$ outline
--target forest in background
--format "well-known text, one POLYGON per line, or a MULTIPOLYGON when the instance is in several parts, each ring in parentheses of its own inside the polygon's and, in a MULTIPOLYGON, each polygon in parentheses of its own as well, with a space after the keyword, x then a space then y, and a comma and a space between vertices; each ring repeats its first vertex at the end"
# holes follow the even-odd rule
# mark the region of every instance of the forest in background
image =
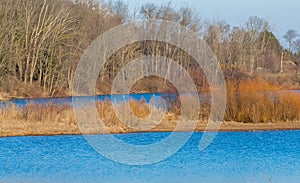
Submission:
MULTIPOLYGON (((278 38, 272 33, 272 26, 264 19, 254 16, 249 17, 243 26, 238 27, 229 25, 226 21, 217 21, 203 20, 189 7, 174 8, 171 3, 160 6, 149 4, 144 5, 140 9, 130 13, 127 5, 121 1, 106 1, 100 2, 91 0, 0 0, 0 98, 39 97, 49 97, 66 96, 71 94, 74 73, 81 56, 90 43, 101 34, 113 27, 135 20, 161 19, 176 22, 196 32, 210 47, 218 59, 224 73, 226 80, 237 85, 244 80, 265 80, 282 89, 300 89, 300 77, 298 73, 300 60, 300 40, 295 30, 288 30, 283 38, 289 46, 285 48, 281 45, 278 38)), ((171 45, 153 41, 145 41, 128 45, 112 55, 100 72, 96 90, 98 94, 110 93, 109 89, 115 76, 128 62, 143 55, 150 55, 167 56, 176 61, 188 71, 197 85, 199 90, 206 90, 207 84, 201 69, 190 56, 183 51, 171 45)), ((131 92, 171 92, 174 88, 162 78, 158 80, 152 76, 136 83, 131 92)))

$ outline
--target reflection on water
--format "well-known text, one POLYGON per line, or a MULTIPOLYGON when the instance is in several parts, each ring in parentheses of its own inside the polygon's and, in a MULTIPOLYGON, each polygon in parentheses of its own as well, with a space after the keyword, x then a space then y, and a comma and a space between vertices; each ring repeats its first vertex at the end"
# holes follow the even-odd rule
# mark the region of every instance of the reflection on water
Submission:
MULTIPOLYGON (((146 103, 150 103, 151 98, 161 97, 167 101, 173 100, 173 101, 178 99, 177 95, 176 94, 168 93, 144 93, 140 94, 129 94, 106 95, 91 96, 79 97, 74 97, 73 99, 82 101, 82 103, 90 102, 95 100, 96 101, 102 101, 109 100, 115 102, 119 102, 126 101, 130 99, 138 100, 139 101, 143 99, 146 103)), ((48 104, 50 103, 56 105, 72 105, 72 101, 72 97, 66 97, 64 98, 51 98, 29 99, 14 99, 7 102, 4 102, 0 103, 0 107, 5 106, 10 103, 19 106, 17 107, 22 107, 26 105, 27 104, 48 104)), ((209 101, 210 93, 209 93, 204 92, 199 94, 200 101, 205 102, 209 101)))
MULTIPOLYGON (((168 93, 140 93, 142 94, 138 94, 120 95, 122 94, 114 95, 102 95, 94 96, 78 97, 74 97, 75 100, 81 100, 84 102, 82 103, 87 102, 95 100, 96 101, 103 101, 108 100, 120 102, 125 100, 125 101, 129 99, 139 100, 144 99, 146 103, 150 102, 151 98, 156 97, 161 97, 167 100, 174 100, 178 99, 176 94, 168 93)), ((0 107, 5 106, 9 103, 15 104, 19 107, 23 107, 27 104, 47 104, 49 103, 57 105, 61 105, 65 104, 68 105, 72 105, 72 97, 64 97, 60 98, 54 98, 22 99, 14 99, 7 102, 1 102, 0 100, 0 107)), ((206 103, 210 101, 210 93, 206 92, 203 92, 199 93, 199 99, 202 103, 206 103)), ((278 92, 293 92, 300 93, 300 90, 282 90, 278 92)))
MULTIPOLYGON (((181 150, 171 157, 159 163, 145 166, 130 166, 110 161, 99 154, 92 148, 87 143, 82 136, 26 137, 18 137, 0 138, 0 181, 9 182, 243 182, 276 182, 296 182, 300 180, 300 131, 275 131, 273 132, 253 132, 219 133, 214 141, 208 148, 203 151, 199 151, 198 146, 202 133, 195 133, 190 140, 181 150)), ((141 134, 131 134, 115 135, 120 139, 131 144, 143 145, 153 143, 167 137, 170 133, 143 133, 141 134)), ((158 154, 166 149, 156 149, 158 154)), ((124 158, 131 155, 129 154, 124 154, 124 158)))

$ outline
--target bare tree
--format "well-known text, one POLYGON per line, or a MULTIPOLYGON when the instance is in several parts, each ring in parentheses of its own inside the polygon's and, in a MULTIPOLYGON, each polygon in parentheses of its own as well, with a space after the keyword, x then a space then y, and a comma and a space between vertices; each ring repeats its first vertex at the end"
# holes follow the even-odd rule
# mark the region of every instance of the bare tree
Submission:
POLYGON ((109 1, 108 3, 108 7, 112 14, 117 17, 121 19, 121 22, 125 22, 128 19, 129 15, 128 9, 128 5, 126 4, 121 0, 116 0, 118 1, 109 1))
POLYGON ((295 41, 294 41, 293 45, 295 50, 298 55, 300 55, 300 39, 299 39, 295 41))
POLYGON ((262 49, 263 48, 259 47, 258 41, 260 36, 262 32, 269 29, 269 23, 263 19, 256 16, 251 16, 246 23, 247 39, 248 46, 249 50, 249 65, 250 73, 253 73, 256 68, 257 62, 257 55, 258 57, 261 53, 262 49))
POLYGON ((153 4, 154 3, 149 3, 143 6, 142 7, 140 11, 140 13, 142 17, 142 18, 147 19, 152 19, 157 18, 158 14, 158 7, 153 4))
POLYGON ((289 29, 283 37, 287 42, 288 44, 288 49, 290 53, 292 51, 293 43, 294 40, 298 35, 296 31, 292 29, 290 29, 290 31, 289 29))
MULTIPOLYGON (((0 0, 0 86, 0 90, 8 92, 13 91, 20 85, 28 87, 35 87, 42 92, 52 96, 60 93, 71 92, 74 72, 82 54, 89 44, 101 34, 113 27, 130 20, 128 13, 128 6, 120 0, 116 1, 94 0, 0 0)), ((187 7, 175 8, 170 3, 160 6, 153 4, 145 4, 140 10, 136 10, 133 19, 140 17, 144 19, 161 19, 175 22, 192 30, 197 34, 201 35, 212 49, 226 73, 239 73, 239 76, 232 74, 232 78, 253 73, 260 68, 275 72, 278 68, 282 47, 277 39, 270 30, 268 22, 258 17, 250 17, 243 27, 232 27, 224 21, 201 21, 197 14, 187 7)), ((166 67, 166 76, 170 74, 170 65, 160 66, 155 56, 162 56, 174 60, 189 72, 200 73, 201 71, 196 62, 183 50, 173 45, 155 41, 144 41, 127 45, 112 55, 100 71, 98 92, 103 84, 108 85, 122 68, 130 61, 143 55, 152 55, 152 61, 142 66, 147 70, 159 71, 158 67, 166 67)), ((145 25, 139 24, 144 30, 171 38, 177 37, 179 45, 186 39, 180 36, 181 31, 173 30, 164 30, 162 26, 145 25)), ((288 43, 290 51, 294 50, 300 53, 300 41, 296 40, 297 34, 295 30, 291 30, 284 36, 288 43)), ((126 79, 126 73, 122 72, 123 79, 126 79)))

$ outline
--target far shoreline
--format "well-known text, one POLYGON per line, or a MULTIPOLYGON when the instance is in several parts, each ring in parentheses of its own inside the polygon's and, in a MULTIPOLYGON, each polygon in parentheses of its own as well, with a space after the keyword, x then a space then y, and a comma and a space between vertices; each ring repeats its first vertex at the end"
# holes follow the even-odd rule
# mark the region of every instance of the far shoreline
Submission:
MULTIPOLYGON (((132 134, 147 133, 180 132, 185 132, 200 133, 205 131, 206 125, 202 124, 197 127, 195 131, 180 130, 174 131, 170 129, 158 129, 143 131, 134 130, 122 131, 115 131, 110 133, 106 133, 100 132, 82 134, 78 128, 75 130, 71 128, 69 131, 65 128, 60 128, 61 132, 57 129, 53 129, 51 130, 45 128, 42 132, 39 128, 35 133, 33 128, 29 131, 19 128, 15 131, 16 130, 3 131, 3 128, 0 134, 0 138, 19 137, 28 137, 51 136, 71 136, 76 135, 80 136, 91 135, 107 135, 111 134, 113 135, 132 134), (47 133, 46 130, 49 130, 47 133)), ((245 132, 256 132, 277 131, 300 131, 300 122, 293 122, 271 123, 252 123, 230 122, 223 122, 220 129, 216 131, 206 131, 207 132, 228 132, 232 133, 245 132)))
MULTIPOLYGON (((101 96, 120 95, 127 95, 128 94, 113 93, 95 93, 95 95, 79 95, 73 96, 75 95, 69 94, 52 96, 36 96, 32 97, 18 96, 11 96, 7 94, 5 97, 1 96, 1 92, 0 95, 0 102, 7 102, 15 100, 35 100, 46 99, 44 100, 51 99, 62 99, 76 97, 86 97, 101 96)), ((133 92, 127 93, 130 95, 141 95, 146 94, 144 95, 151 94, 176 94, 176 92, 169 91, 151 92, 150 91, 136 92, 135 91, 133 92)), ((289 88, 285 89, 276 89, 273 91, 299 91, 300 93, 300 88, 289 88)), ((208 90, 201 90, 203 91, 198 91, 198 93, 210 93, 210 91, 208 90)))

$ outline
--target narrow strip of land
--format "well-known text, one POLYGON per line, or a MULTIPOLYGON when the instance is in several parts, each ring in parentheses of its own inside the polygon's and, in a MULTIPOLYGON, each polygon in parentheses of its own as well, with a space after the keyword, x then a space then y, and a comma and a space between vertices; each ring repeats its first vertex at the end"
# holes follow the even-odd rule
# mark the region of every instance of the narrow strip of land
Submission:
MULTIPOLYGON (((0 137, 19 136, 42 136, 65 135, 78 135, 82 134, 78 127, 78 125, 74 123, 52 123, 38 122, 30 123, 24 122, 18 121, 20 122, 1 123, 0 137)), ((254 131, 260 131, 283 130, 300 130, 300 122, 291 122, 269 123, 249 123, 227 122, 223 122, 219 131, 225 132, 254 131)), ((174 131, 175 125, 170 124, 169 126, 159 126, 151 130, 144 131, 138 130, 128 129, 121 127, 109 127, 110 132, 114 134, 130 133, 147 132, 169 132, 174 131)), ((206 126, 206 123, 199 122, 199 123, 195 131, 201 132, 205 130, 206 126)), ((103 131, 95 131, 91 128, 90 134, 103 134, 108 133, 103 131)), ((185 129, 181 129, 177 131, 188 131, 185 129)))

